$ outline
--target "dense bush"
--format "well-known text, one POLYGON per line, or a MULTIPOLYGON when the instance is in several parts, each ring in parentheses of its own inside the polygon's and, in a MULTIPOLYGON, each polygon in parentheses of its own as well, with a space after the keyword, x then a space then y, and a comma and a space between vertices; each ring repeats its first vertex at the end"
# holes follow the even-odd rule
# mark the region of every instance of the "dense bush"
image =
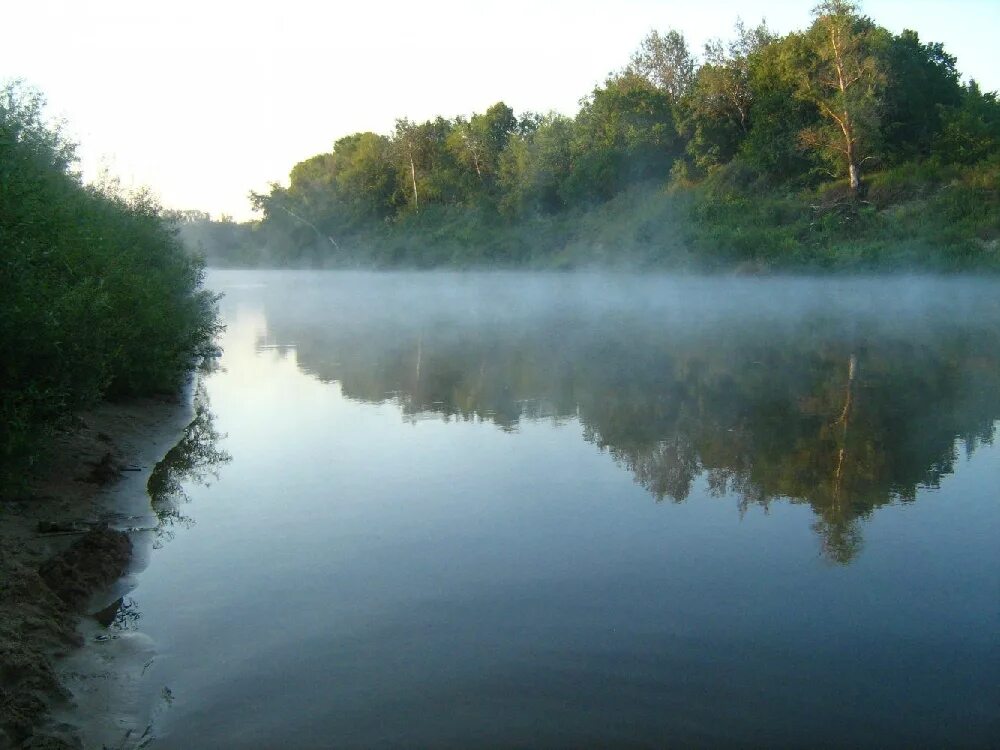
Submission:
POLYGON ((174 388, 196 357, 208 349, 217 330, 215 296, 201 289, 202 264, 185 251, 150 194, 125 195, 113 186, 88 186, 72 171, 74 149, 57 128, 44 121, 42 96, 17 82, 0 88, 0 340, 4 352, 0 366, 0 482, 22 475, 47 430, 74 411, 107 396, 154 393, 174 388))

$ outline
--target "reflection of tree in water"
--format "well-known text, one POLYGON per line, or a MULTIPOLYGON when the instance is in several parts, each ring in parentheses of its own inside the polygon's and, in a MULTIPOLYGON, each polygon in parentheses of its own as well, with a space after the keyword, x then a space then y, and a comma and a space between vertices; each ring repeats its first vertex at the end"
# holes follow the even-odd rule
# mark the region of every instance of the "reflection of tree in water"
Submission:
POLYGON ((194 417, 185 430, 183 437, 154 468, 147 485, 152 507, 158 518, 157 540, 154 546, 159 547, 173 537, 175 527, 180 526, 186 528, 193 524, 193 520, 181 513, 180 507, 189 500, 183 488, 184 482, 192 482, 207 486, 211 480, 218 479, 219 467, 231 461, 231 455, 217 447, 219 441, 225 437, 214 428, 214 416, 209 407, 209 401, 203 385, 199 383, 194 397, 194 417))
POLYGON ((618 416, 602 413, 607 404, 595 403, 580 409, 592 439, 632 471, 637 481, 659 499, 685 500, 696 478, 704 474, 711 494, 738 494, 742 508, 779 499, 808 503, 818 517, 815 526, 827 558, 848 563, 861 548, 860 522, 886 503, 913 501, 920 486, 936 486, 955 466, 957 443, 972 451, 979 442, 991 440, 1000 411, 1000 377, 996 358, 977 355, 997 337, 984 332, 950 330, 926 335, 919 343, 890 336, 756 343, 746 340, 727 348, 727 363, 711 362, 712 352, 704 351, 689 354, 700 363, 692 369, 690 360, 665 380, 659 391, 673 394, 669 406, 646 413, 643 433, 664 435, 660 439, 636 441, 618 430, 618 416))
POLYGON ((876 315, 854 319, 834 313, 760 323, 737 315, 707 322, 690 319, 665 325, 646 316, 605 318, 558 315, 497 324, 428 320, 406 313, 379 316, 376 324, 357 314, 350 325, 318 329, 303 321, 285 330, 280 315, 268 321, 274 341, 295 340, 299 365, 322 380, 339 381, 347 397, 375 403, 395 399, 406 414, 436 413, 447 418, 486 420, 511 430, 524 418, 579 418, 586 439, 606 451, 658 500, 685 501, 702 476, 711 495, 736 495, 741 510, 782 500, 811 505, 825 556, 846 564, 861 550, 861 522, 886 503, 913 501, 919 487, 932 487, 953 470, 960 443, 968 451, 992 439, 1000 408, 1000 329, 996 307, 986 306, 984 315, 959 321, 943 316, 884 322, 876 315))
POLYGON ((104 627, 113 630, 120 631, 135 630, 141 617, 141 612, 137 603, 132 597, 122 597, 93 615, 94 619, 104 627))

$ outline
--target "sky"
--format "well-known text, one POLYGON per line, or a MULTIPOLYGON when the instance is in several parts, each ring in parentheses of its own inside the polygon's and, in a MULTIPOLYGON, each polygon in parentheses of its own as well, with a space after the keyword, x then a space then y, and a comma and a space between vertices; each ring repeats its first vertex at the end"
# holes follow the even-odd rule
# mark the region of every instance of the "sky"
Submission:
MULTIPOLYGON (((397 117, 422 120, 439 115, 468 115, 502 99, 516 110, 576 112, 579 100, 612 71, 622 68, 649 29, 683 31, 695 52, 711 37, 727 37, 737 17, 753 24, 765 16, 771 28, 782 33, 807 27, 815 0, 613 0, 506 0, 502 3, 441 0, 326 2, 319 0, 225 0, 34 0, 6 6, 0 57, 0 81, 19 78, 47 94, 50 115, 65 120, 68 134, 79 144, 80 168, 88 181, 107 171, 128 187, 148 186, 168 208, 195 209, 249 219, 248 191, 265 190, 271 181, 284 182, 295 162, 330 149, 337 138, 358 131, 390 132, 397 117)), ((996 30, 1000 28, 1000 0, 867 0, 862 11, 893 32, 914 28, 924 41, 940 41, 957 59, 963 78, 975 77, 985 90, 1000 90, 1000 56, 996 51, 996 30)))

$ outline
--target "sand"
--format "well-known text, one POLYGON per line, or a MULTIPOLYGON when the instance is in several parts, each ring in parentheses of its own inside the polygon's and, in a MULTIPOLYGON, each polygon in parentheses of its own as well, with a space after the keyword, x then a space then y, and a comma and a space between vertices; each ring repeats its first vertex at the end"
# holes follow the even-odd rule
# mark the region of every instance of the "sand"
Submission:
MULTIPOLYGON (((132 531, 157 526, 145 487, 154 466, 180 438, 192 415, 190 387, 177 397, 141 399, 105 404, 79 416, 74 425, 55 435, 49 455, 22 495, 0 501, 0 748, 84 748, 85 725, 93 719, 87 697, 92 676, 78 666, 97 661, 99 619, 121 595, 121 580, 133 563, 132 531), (70 673, 61 665, 70 660, 78 670, 70 673)), ((141 736, 123 727, 117 747, 139 747, 141 736)))

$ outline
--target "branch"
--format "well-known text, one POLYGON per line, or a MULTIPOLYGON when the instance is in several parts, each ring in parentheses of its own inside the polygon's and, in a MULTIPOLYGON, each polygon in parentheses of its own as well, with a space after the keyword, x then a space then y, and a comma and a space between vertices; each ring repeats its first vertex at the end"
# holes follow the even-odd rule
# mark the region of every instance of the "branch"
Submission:
POLYGON ((318 237, 328 240, 335 249, 340 249, 336 242, 329 235, 323 235, 315 225, 297 214, 290 209, 283 205, 277 204, 279 208, 283 210, 295 219, 301 222, 311 228, 315 232, 318 237))
POLYGON ((820 100, 816 101, 821 110, 829 117, 834 120, 846 133, 845 121, 833 111, 830 107, 820 100))

